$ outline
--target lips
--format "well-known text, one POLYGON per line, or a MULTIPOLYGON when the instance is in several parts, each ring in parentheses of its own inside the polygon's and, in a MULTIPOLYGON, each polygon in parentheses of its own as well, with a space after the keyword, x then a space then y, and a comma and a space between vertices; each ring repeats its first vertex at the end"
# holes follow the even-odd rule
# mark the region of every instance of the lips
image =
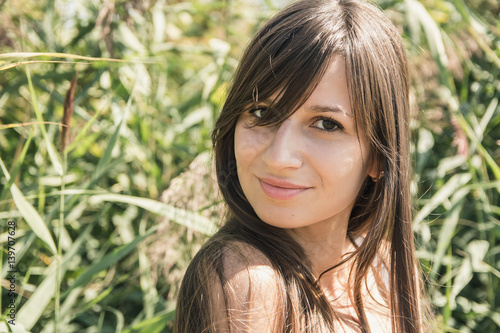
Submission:
POLYGON ((260 185, 264 193, 269 197, 273 199, 282 200, 289 200, 311 188, 311 187, 306 186, 293 183, 281 179, 273 178, 258 178, 260 182, 260 185))

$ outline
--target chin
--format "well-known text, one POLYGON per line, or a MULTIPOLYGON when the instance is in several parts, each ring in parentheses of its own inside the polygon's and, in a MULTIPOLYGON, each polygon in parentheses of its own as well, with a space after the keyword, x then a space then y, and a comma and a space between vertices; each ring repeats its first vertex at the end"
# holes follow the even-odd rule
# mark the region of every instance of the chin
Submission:
POLYGON ((278 211, 274 212, 268 209, 259 211, 258 209, 256 212, 258 216, 263 222, 267 224, 278 228, 287 229, 291 229, 301 227, 308 224, 307 220, 303 217, 298 216, 291 212, 284 213, 278 211))

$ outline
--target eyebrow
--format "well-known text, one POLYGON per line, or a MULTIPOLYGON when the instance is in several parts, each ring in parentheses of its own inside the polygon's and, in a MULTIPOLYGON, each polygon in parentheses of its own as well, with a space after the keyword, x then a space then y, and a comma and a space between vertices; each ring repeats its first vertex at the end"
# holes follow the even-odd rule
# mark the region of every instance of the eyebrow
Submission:
POLYGON ((349 118, 353 118, 350 114, 341 107, 339 106, 335 106, 317 105, 314 105, 307 107, 307 111, 311 112, 320 113, 328 112, 341 113, 349 117, 349 118))

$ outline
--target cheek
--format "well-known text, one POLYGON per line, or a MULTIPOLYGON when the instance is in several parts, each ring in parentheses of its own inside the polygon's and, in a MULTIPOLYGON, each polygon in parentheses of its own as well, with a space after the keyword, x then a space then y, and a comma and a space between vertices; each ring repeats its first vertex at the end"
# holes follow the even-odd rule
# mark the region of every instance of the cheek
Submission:
POLYGON ((239 168, 246 168, 266 146, 270 135, 269 131, 261 127, 256 127, 250 128, 240 121, 235 128, 234 141, 234 148, 236 161, 239 168))
POLYGON ((323 185, 328 186, 334 186, 338 190, 346 190, 355 191, 359 189, 367 174, 367 163, 357 142, 348 143, 344 142, 330 143, 327 150, 320 147, 312 148, 308 151, 314 152, 316 168, 321 175, 323 185))

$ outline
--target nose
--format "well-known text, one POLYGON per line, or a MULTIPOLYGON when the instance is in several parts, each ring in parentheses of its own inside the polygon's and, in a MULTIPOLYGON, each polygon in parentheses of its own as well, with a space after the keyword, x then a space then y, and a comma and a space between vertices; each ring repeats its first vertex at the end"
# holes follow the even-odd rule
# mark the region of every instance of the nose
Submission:
POLYGON ((300 151, 300 131, 291 119, 287 119, 273 130, 272 134, 269 138, 269 143, 262 155, 262 159, 271 170, 278 171, 284 169, 295 169, 301 167, 302 163, 302 155, 300 151))

